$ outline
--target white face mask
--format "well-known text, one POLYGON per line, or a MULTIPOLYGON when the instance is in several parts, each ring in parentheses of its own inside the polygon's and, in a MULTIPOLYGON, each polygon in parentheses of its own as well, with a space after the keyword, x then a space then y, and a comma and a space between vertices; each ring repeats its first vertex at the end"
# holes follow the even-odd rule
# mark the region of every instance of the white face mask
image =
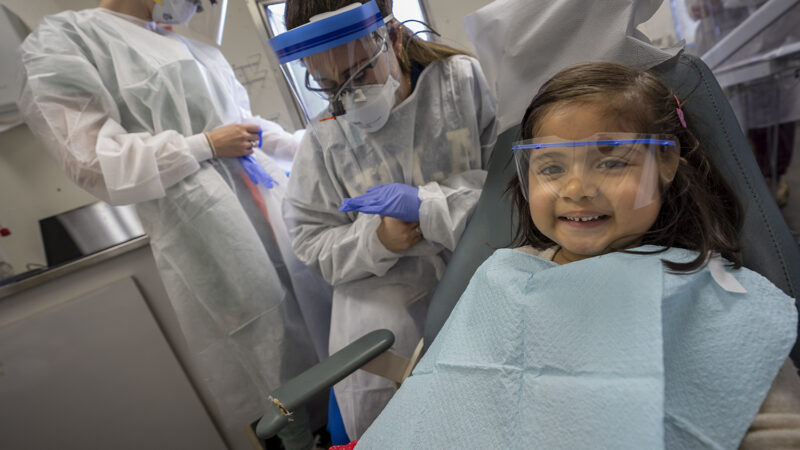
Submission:
POLYGON ((165 24, 175 25, 188 23, 197 10, 197 3, 193 0, 160 0, 160 4, 157 0, 152 14, 153 20, 165 24))
POLYGON ((395 102, 395 93, 401 84, 390 74, 385 85, 367 85, 358 87, 350 94, 345 97, 342 102, 346 112, 343 117, 350 122, 355 124, 368 132, 374 132, 380 130, 388 120, 395 102))

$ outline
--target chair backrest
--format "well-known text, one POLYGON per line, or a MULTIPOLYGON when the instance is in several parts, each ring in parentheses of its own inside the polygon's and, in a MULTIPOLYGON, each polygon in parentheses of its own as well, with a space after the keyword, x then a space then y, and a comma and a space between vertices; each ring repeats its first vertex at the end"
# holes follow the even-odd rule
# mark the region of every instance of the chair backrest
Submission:
POLYGON ((423 337, 426 350, 438 333, 465 289, 474 272, 496 249, 507 247, 513 235, 511 215, 512 210, 510 196, 504 194, 508 182, 516 173, 511 147, 513 142, 519 139, 519 126, 515 126, 501 134, 498 138, 488 165, 488 173, 484 187, 475 210, 459 242, 443 276, 430 302, 423 337))
MULTIPOLYGON (((699 58, 681 53, 653 69, 667 86, 674 90, 682 102, 687 121, 691 124, 712 162, 736 193, 744 209, 745 217, 740 239, 745 267, 760 273, 793 298, 800 298, 800 250, 768 189, 746 139, 726 98, 710 70, 699 58)), ((505 132, 499 137, 489 164, 487 180, 474 214, 431 301, 424 333, 426 347, 432 342, 460 297, 477 267, 497 249, 508 245, 513 234, 510 197, 504 194, 507 182, 516 174, 510 144, 519 137, 519 128, 515 127, 505 132)), ((791 357, 800 368, 800 350, 796 344, 791 357)))

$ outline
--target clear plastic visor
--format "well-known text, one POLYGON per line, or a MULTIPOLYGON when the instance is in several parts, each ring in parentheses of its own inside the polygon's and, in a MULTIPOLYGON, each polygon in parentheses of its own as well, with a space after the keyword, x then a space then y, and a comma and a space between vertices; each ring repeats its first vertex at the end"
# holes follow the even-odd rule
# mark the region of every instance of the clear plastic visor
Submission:
POLYGON ((679 162, 680 152, 675 136, 622 133, 599 133, 578 141, 552 137, 542 137, 516 143, 512 148, 523 195, 530 202, 532 195, 544 195, 575 200, 600 198, 628 198, 632 209, 642 208, 656 201, 674 177, 679 162))
POLYGON ((221 45, 226 17, 227 9, 227 0, 192 0, 197 6, 197 11, 186 26, 190 31, 189 36, 205 42, 221 45))
POLYGON ((302 63, 305 68, 305 87, 330 103, 331 112, 335 115, 343 115, 346 109, 365 100, 371 89, 378 89, 386 84, 392 69, 391 64, 392 51, 386 27, 382 27, 363 37, 328 50, 301 59, 302 63))

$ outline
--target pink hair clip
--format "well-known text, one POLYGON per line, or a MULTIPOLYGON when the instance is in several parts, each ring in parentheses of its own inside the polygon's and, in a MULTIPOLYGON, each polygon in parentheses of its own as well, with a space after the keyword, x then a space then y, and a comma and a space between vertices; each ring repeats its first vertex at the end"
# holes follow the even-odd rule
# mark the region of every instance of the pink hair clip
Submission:
POLYGON ((685 119, 684 113, 681 107, 680 102, 676 95, 674 95, 677 105, 676 112, 683 127, 683 128, 687 128, 687 125, 685 119))

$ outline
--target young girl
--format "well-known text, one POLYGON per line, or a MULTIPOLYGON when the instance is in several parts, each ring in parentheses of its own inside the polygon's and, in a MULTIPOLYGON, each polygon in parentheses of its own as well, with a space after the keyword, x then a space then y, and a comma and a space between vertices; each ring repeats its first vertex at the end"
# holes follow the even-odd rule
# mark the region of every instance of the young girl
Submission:
POLYGON ((608 63, 592 63, 563 70, 543 86, 530 105, 521 124, 523 141, 514 147, 519 176, 510 184, 519 222, 518 249, 500 249, 477 270, 457 306, 418 367, 359 442, 357 448, 734 448, 739 444, 795 340, 796 316, 794 301, 761 276, 741 267, 736 240, 741 212, 734 195, 711 166, 686 123, 678 99, 651 74, 608 63))

